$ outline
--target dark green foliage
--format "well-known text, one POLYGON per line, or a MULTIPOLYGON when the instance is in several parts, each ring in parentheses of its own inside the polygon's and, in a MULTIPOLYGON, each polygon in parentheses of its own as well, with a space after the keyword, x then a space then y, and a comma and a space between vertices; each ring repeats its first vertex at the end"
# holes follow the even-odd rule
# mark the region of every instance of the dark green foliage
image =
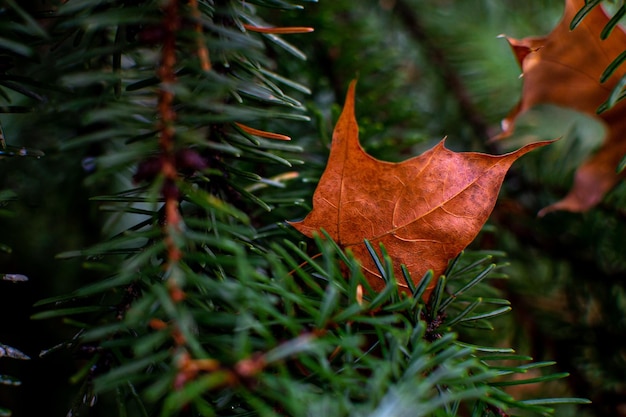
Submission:
POLYGON ((623 326, 579 321, 585 307, 568 302, 568 322, 551 306, 561 298, 602 300, 603 318, 622 317, 620 225, 616 212, 623 190, 616 190, 601 209, 586 216, 562 215, 557 223, 529 216, 563 186, 572 171, 551 172, 541 161, 550 151, 525 159, 503 191, 504 208, 521 204, 523 217, 499 210, 476 242, 439 277, 426 276, 416 288, 408 276, 394 277, 389 256, 374 257, 389 286, 380 293, 371 292, 355 261, 327 238, 307 241, 286 223, 307 214, 313 189, 325 165, 331 129, 349 81, 359 77, 358 111, 364 146, 372 153, 389 160, 402 160, 450 134, 447 144, 457 150, 486 150, 488 132, 517 100, 516 64, 496 34, 513 30, 516 36, 545 33, 558 16, 560 1, 506 2, 246 0, 180 1, 175 12, 167 8, 168 1, 136 0, 34 1, 5 1, 0 8, 0 117, 6 138, 2 174, 3 202, 9 202, 13 219, 3 218, 3 241, 17 248, 9 257, 40 289, 20 312, 33 317, 18 329, 38 336, 30 345, 34 375, 43 385, 10 389, 22 391, 15 415, 31 412, 27 398, 45 398, 56 413, 103 416, 239 415, 430 416, 571 415, 592 387, 611 393, 596 382, 605 377, 617 386, 622 360, 617 349, 591 350, 583 335, 593 335, 606 343, 616 340, 623 326), (314 34, 281 35, 255 32, 251 26, 312 26, 314 34), (174 80, 166 78, 163 45, 173 40, 175 46, 174 80), (253 134, 249 127, 290 136, 290 143, 253 134), (612 276, 611 286, 582 280, 596 273, 612 276), (409 282, 413 297, 397 293, 397 280, 409 282), (437 287, 427 302, 420 297, 431 279, 437 287), (179 200, 179 223, 166 204, 179 200), (173 39, 164 28, 169 24, 179 25, 173 39), (532 349, 549 339, 554 349, 532 349), (577 371, 576 383, 568 386, 570 371, 577 371), (178 175, 170 177, 165 163, 171 163, 178 175), (544 177, 549 187, 535 190, 544 177))

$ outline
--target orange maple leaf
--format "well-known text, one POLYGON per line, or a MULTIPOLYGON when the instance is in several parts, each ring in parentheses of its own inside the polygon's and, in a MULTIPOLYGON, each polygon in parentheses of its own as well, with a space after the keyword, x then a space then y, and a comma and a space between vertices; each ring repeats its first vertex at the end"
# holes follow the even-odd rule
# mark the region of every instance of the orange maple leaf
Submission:
MULTIPOLYGON (((354 98, 355 80, 350 85, 343 110, 334 130, 328 163, 313 196, 313 209, 302 222, 290 223, 300 232, 310 237, 322 228, 344 249, 349 249, 361 263, 365 275, 373 289, 379 291, 386 285, 364 243, 365 238, 377 248, 381 242, 394 261, 396 278, 402 277, 401 264, 405 264, 414 281, 419 281, 429 269, 437 276, 444 272, 450 259, 459 254, 477 235, 492 211, 505 175, 512 163, 522 155, 549 142, 536 142, 506 155, 496 156, 473 152, 457 153, 445 148, 443 141, 421 155, 399 163, 381 161, 367 154, 359 143, 357 123, 354 112, 354 98)), ((407 291, 408 286, 399 278, 398 283, 402 291, 407 291)), ((423 296, 428 298, 432 285, 423 296)))
POLYGON ((565 198, 541 210, 539 216, 555 210, 579 212, 587 211, 601 201, 605 194, 617 184, 621 177, 615 171, 626 150, 626 101, 620 102, 608 111, 596 116, 596 110, 608 97, 626 71, 624 66, 603 83, 599 81, 606 67, 626 48, 626 33, 618 25, 604 41, 599 36, 610 19, 600 5, 592 9, 575 29, 570 30, 570 24, 577 12, 585 6, 585 0, 566 0, 564 12, 561 20, 547 37, 530 37, 519 40, 511 38, 507 39, 522 69, 523 83, 521 101, 503 121, 503 132, 494 139, 501 139, 510 136, 514 132, 516 118, 537 104, 554 104, 574 109, 601 120, 607 128, 608 133, 601 148, 577 169, 572 188, 565 198))

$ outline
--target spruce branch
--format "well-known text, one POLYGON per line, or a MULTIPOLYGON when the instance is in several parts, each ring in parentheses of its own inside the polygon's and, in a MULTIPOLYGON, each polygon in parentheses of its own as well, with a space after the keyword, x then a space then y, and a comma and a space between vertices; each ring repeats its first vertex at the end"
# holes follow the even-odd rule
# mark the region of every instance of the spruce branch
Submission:
POLYGON ((159 146, 162 154, 161 171, 165 180, 161 190, 165 201, 165 226, 166 244, 168 252, 168 262, 174 264, 180 260, 181 256, 180 250, 175 243, 176 238, 172 235, 180 233, 182 222, 178 206, 179 193, 175 184, 178 175, 175 154, 175 130, 174 123, 177 116, 173 106, 174 100, 174 93, 173 89, 176 82, 175 68, 176 64, 176 34, 179 28, 180 17, 178 13, 179 0, 171 0, 165 5, 162 26, 164 32, 160 66, 158 70, 158 76, 160 80, 160 85, 158 97, 158 110, 160 121, 158 128, 159 132, 159 146))

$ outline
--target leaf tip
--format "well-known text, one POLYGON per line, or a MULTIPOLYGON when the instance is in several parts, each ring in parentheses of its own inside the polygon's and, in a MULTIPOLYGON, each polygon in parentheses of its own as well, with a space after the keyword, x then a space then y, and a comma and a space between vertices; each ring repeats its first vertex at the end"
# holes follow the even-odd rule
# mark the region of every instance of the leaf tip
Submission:
POLYGON ((357 81, 356 77, 354 80, 353 78, 349 84, 348 89, 346 96, 346 105, 348 104, 348 100, 350 100, 353 105, 354 100, 355 92, 357 81))

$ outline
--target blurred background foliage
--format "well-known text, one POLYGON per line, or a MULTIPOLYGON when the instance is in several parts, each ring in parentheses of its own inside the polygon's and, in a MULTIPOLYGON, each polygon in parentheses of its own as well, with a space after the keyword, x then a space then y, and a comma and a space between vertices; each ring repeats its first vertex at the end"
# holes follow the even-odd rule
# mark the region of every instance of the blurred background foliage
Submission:
MULTIPOLYGON (((363 147, 376 157, 396 162, 418 154, 446 136, 446 146, 457 151, 504 152, 500 144, 489 143, 488 138, 499 132, 499 122, 520 99, 520 69, 501 34, 517 37, 547 34, 561 16, 562 0, 468 0, 321 0, 300 10, 258 9, 265 20, 277 26, 312 26, 316 32, 288 38, 308 59, 269 52, 279 73, 309 88, 311 93, 290 90, 291 96, 303 103, 310 122, 266 119, 260 129, 287 133, 301 149, 300 179, 281 191, 281 196, 299 204, 279 206, 268 215, 267 223, 298 219, 306 214, 316 182, 325 166, 333 124, 338 115, 349 81, 358 78, 356 111, 363 147)), ((566 135, 573 143, 566 156, 559 147, 541 149, 517 161, 505 183, 492 218, 471 248, 504 251, 508 264, 502 268, 510 278, 496 284, 513 306, 512 312, 497 319, 493 333, 473 332, 471 338, 482 338, 501 346, 514 346, 519 354, 532 356, 536 360, 556 360, 558 369, 572 376, 549 385, 518 387, 519 396, 574 396, 590 398, 594 404, 577 409, 562 407, 557 416, 626 416, 626 351, 621 341, 626 331, 625 255, 625 185, 618 186, 600 206, 585 214, 556 213, 537 219, 536 211, 565 194, 576 166, 571 161, 588 151, 569 127, 576 116, 557 111, 559 119, 548 111, 537 116, 550 128, 538 134, 546 139, 566 135)), ((11 216, 2 218, 2 242, 13 249, 0 255, 0 270, 27 275, 30 281, 18 284, 0 281, 0 341, 33 356, 75 334, 61 319, 31 320, 37 300, 69 292, 103 276, 99 270, 84 270, 79 259, 57 259, 57 254, 98 243, 114 218, 103 215, 89 198, 116 189, 108 180, 89 179, 91 158, 104 152, 98 146, 63 149, 63 144, 76 134, 75 113, 39 114, 36 102, 34 113, 1 113, 0 118, 8 144, 44 150, 44 159, 7 158, 0 162, 0 189, 12 190, 19 198, 10 202, 11 216)), ((73 358, 65 351, 33 361, 0 360, 1 373, 20 376, 22 387, 0 387, 0 404, 13 410, 16 416, 32 415, 44 403, 49 415, 64 415, 76 388, 57 381, 68 381, 76 371, 73 358)), ((46 1, 19 2, 46 26, 46 1)), ((14 94, 13 104, 29 106, 38 99, 14 94)), ((581 120, 581 138, 594 126, 590 120, 581 120)), ((45 82, 47 73, 27 74, 45 82)), ((269 166, 266 177, 280 172, 269 166)))

